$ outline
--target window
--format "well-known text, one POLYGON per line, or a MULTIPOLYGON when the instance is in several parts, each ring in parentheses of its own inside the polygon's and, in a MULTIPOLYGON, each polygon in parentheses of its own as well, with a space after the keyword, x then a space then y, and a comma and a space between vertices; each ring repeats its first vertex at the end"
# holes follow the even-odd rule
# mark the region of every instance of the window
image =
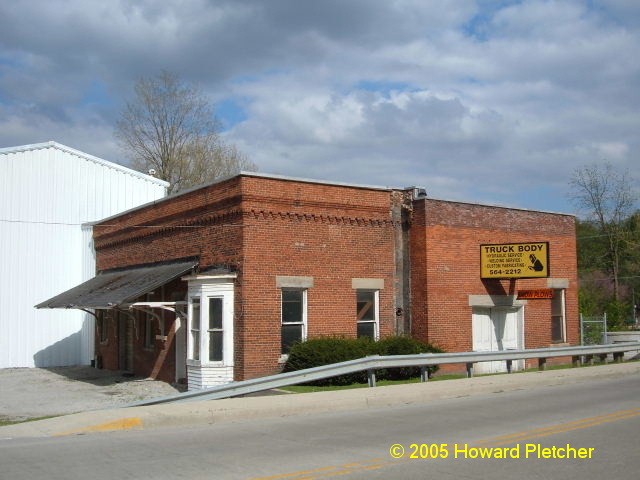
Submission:
POLYGON ((208 341, 209 361, 214 362, 219 362, 223 361, 223 299, 218 297, 210 297, 209 302, 208 317, 209 315, 208 330, 208 341))
POLYGON ((186 355, 186 365, 189 388, 202 388, 232 381, 234 377, 234 284, 235 274, 200 275, 183 278, 188 281, 187 310, 186 328, 184 330, 187 342, 186 355))
POLYGON ((378 312, 379 302, 379 290, 356 290, 357 302, 357 337, 368 337, 376 341, 378 337, 378 328, 379 316, 378 312))
POLYGON ((205 364, 209 363, 224 362, 224 298, 216 296, 203 296, 190 298, 190 306, 189 329, 190 334, 188 351, 190 360, 201 361, 205 364))
POLYGON ((200 297, 196 297, 191 299, 190 304, 191 311, 190 312, 190 343, 189 358, 193 360, 200 360, 200 297))
POLYGON ((551 307, 552 312, 551 325, 552 342, 557 343, 562 343, 566 341, 565 310, 564 293, 566 292, 562 289, 555 289, 551 307))
POLYGON ((282 314, 281 318, 282 322, 281 331, 281 353, 287 354, 295 342, 303 341, 306 337, 306 289, 282 289, 282 301, 281 310, 282 314))

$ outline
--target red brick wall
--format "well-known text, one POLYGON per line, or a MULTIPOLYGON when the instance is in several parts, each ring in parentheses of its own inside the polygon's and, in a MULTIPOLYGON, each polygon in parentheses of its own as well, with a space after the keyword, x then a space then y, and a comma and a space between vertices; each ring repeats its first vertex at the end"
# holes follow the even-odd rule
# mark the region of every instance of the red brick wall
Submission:
POLYGON ((102 270, 195 256, 199 257, 201 266, 221 264, 235 264, 239 263, 242 230, 239 226, 242 221, 240 202, 240 177, 235 177, 229 180, 175 197, 169 198, 104 221, 94 226, 94 241, 97 254, 97 269, 102 270))
MULTIPOLYGON (((308 337, 333 334, 356 336, 356 293, 352 286, 352 278, 382 278, 385 287, 380 293, 380 336, 394 334, 396 324, 395 257, 398 223, 393 221, 393 191, 322 184, 248 175, 236 177, 105 220, 93 229, 99 270, 193 257, 198 257, 201 269, 215 265, 232 267, 238 274, 235 284, 235 376, 237 380, 275 373, 280 370, 281 293, 276 283, 276 276, 313 277, 314 286, 308 290, 308 337)), ((567 326, 569 343, 576 344, 579 338, 574 217, 427 199, 414 202, 410 239, 412 334, 451 351, 471 350, 471 309, 468 295, 513 294, 519 289, 546 288, 546 279, 507 281, 480 281, 479 244, 536 241, 550 241, 551 276, 570 279, 567 294, 567 326)), ((135 346, 134 366, 136 373, 171 380, 175 369, 174 339, 149 351, 140 346, 143 336, 135 346)), ((526 348, 550 345, 550 301, 529 301, 525 310, 526 348)), ((117 368, 117 340, 97 346, 106 368, 117 368)), ((174 318, 165 318, 165 329, 169 335, 174 318)))
MULTIPOLYGON (((242 176, 142 208, 101 223, 93 229, 99 270, 198 256, 201 268, 223 264, 238 271, 235 289, 235 379, 252 378, 280 371, 281 291, 276 285, 276 276, 313 276, 315 286, 308 291, 308 336, 331 335, 356 335, 356 292, 352 288, 352 278, 375 278, 384 280, 385 287, 380 294, 380 331, 382 336, 393 333, 395 324, 394 281, 394 226, 391 220, 391 192, 387 190, 335 186, 260 177, 242 176)), ((140 372, 152 371, 156 361, 151 353, 136 343, 134 363, 140 372)), ((99 348, 107 365, 107 358, 117 357, 114 343, 99 348)), ((166 363, 173 354, 168 353, 166 363)))
POLYGON ((276 284, 276 275, 313 277, 314 286, 307 291, 308 310, 308 336, 335 335, 356 336, 356 292, 352 288, 352 278, 383 278, 385 287, 380 293, 380 328, 382 336, 392 334, 395 326, 394 277, 394 227, 391 222, 390 201, 391 191, 363 189, 248 177, 243 180, 243 208, 246 212, 244 220, 243 305, 243 322, 236 332, 243 357, 236 364, 240 376, 249 378, 277 372, 280 367, 281 293, 276 284))
MULTIPOLYGON (((152 204, 104 221, 94 227, 94 239, 97 268, 101 270, 194 257, 199 259, 200 268, 218 265, 241 269, 242 213, 240 206, 240 178, 236 178, 152 204)), ((133 346, 134 350, 133 367, 135 375, 148 376, 168 381, 175 381, 175 361, 174 314, 163 312, 167 342, 157 340, 152 350, 144 348, 144 329, 142 320, 135 320, 139 335, 134 335, 133 346)), ((105 368, 114 369, 122 368, 119 364, 117 323, 113 322, 114 327, 109 329, 112 337, 104 346, 97 342, 97 355, 101 356, 105 368)), ((180 299, 186 299, 186 283, 179 279, 166 289, 164 300, 177 300, 170 297, 172 293, 181 295, 180 299)), ((240 296, 241 287, 237 287, 236 298, 240 296)))
MULTIPOLYGON (((568 344, 579 344, 579 326, 575 226, 575 220, 572 216, 426 199, 414 202, 414 224, 411 232, 413 315, 413 332, 417 337, 436 344, 449 351, 467 351, 472 349, 472 308, 469 304, 469 295, 515 295, 519 289, 547 288, 547 279, 480 280, 480 244, 489 244, 549 241, 551 278, 569 279, 569 287, 566 291, 566 315, 568 344)), ((525 348, 548 347, 551 343, 551 300, 530 300, 525 307, 525 348)))

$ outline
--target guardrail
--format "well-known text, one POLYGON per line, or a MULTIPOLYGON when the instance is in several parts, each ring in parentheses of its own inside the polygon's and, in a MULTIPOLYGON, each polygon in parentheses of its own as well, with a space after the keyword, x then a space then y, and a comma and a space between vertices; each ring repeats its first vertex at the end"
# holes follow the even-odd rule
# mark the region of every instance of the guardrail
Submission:
POLYGON ((421 381, 428 381, 427 367, 446 364, 465 364, 468 378, 473 376, 473 367, 475 363, 494 361, 506 361, 507 372, 511 373, 512 361, 527 359, 537 359, 540 370, 544 370, 547 358, 571 356, 573 365, 578 366, 583 360, 592 362, 595 355, 605 362, 611 353, 614 361, 621 361, 625 352, 640 350, 640 342, 626 342, 609 345, 549 348, 522 350, 510 350, 491 352, 471 352, 383 356, 374 355, 354 360, 259 378, 236 382, 196 391, 190 391, 169 396, 134 403, 127 406, 140 406, 199 400, 211 400, 238 396, 363 371, 368 371, 369 387, 376 387, 375 370, 402 367, 421 367, 421 381))

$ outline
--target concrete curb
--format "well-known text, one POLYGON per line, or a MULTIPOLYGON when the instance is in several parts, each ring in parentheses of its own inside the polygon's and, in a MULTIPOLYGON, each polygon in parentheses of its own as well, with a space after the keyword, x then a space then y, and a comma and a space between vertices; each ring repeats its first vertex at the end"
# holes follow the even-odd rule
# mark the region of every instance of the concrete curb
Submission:
POLYGON ((529 389, 539 387, 584 382, 594 379, 610 378, 631 375, 640 373, 640 363, 633 362, 583 368, 476 377, 475 378, 390 386, 314 393, 241 398, 89 411, 43 420, 0 427, 0 439, 27 437, 46 437, 141 429, 191 426, 244 421, 255 419, 386 407, 405 404, 418 404, 443 399, 529 389))

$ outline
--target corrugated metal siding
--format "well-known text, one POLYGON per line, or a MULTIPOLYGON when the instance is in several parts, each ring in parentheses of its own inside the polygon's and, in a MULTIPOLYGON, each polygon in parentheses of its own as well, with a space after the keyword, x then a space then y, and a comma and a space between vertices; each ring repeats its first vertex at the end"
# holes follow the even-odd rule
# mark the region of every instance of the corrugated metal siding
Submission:
POLYGON ((89 364, 93 356, 93 317, 78 311, 36 310, 34 305, 92 277, 95 272, 95 260, 91 242, 91 228, 81 224, 98 220, 163 197, 167 189, 161 182, 57 144, 50 143, 21 148, 0 150, 0 368, 89 364))

